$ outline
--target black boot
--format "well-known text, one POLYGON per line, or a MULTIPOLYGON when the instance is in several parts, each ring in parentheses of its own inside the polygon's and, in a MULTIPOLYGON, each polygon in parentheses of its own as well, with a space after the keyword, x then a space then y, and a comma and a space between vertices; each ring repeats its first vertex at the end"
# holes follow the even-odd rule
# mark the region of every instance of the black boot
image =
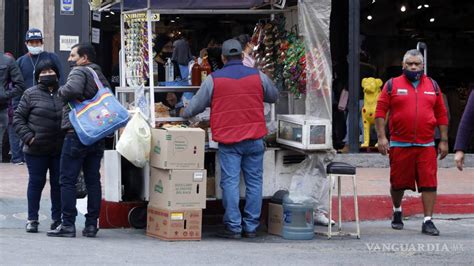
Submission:
POLYGON ((65 226, 61 224, 56 229, 48 231, 47 234, 47 236, 54 237, 75 237, 76 235, 76 233, 75 226, 65 226))
POLYGON ((26 224, 26 232, 31 233, 36 233, 38 232, 38 228, 39 222, 35 220, 28 220, 26 224))
POLYGON ((91 225, 89 225, 85 227, 82 232, 82 235, 86 237, 95 237, 99 229, 98 230, 97 226, 91 225))
POLYGON ((50 229, 52 230, 56 229, 61 223, 61 221, 59 220, 54 220, 52 224, 51 222, 50 229))

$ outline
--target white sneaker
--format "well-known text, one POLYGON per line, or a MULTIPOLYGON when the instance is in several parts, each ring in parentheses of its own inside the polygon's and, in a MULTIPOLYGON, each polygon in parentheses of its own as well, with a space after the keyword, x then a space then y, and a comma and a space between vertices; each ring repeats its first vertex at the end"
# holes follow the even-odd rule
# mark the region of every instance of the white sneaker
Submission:
MULTIPOLYGON (((326 226, 328 226, 329 220, 323 213, 316 213, 314 216, 314 224, 326 226)), ((335 225, 335 221, 333 220, 331 220, 331 225, 335 225)))

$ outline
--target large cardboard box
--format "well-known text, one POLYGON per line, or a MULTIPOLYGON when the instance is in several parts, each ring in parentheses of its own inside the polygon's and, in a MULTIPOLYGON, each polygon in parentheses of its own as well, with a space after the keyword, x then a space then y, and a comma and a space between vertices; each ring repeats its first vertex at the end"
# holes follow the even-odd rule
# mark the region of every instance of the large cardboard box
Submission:
POLYGON ((199 128, 173 128, 161 129, 152 129, 152 142, 150 158, 150 162, 151 166, 164 169, 203 169, 204 167, 205 131, 199 128))
POLYGON ((147 227, 146 234, 149 236, 158 238, 164 240, 200 240, 202 231, 202 209, 186 210, 166 210, 154 207, 149 205, 147 209, 147 227))
POLYGON ((204 209, 206 206, 206 190, 207 174, 206 170, 201 169, 189 170, 167 170, 151 167, 149 204, 159 208, 172 210, 173 209, 204 209))
POLYGON ((281 204, 269 203, 268 216, 268 233, 270 234, 282 236, 283 220, 283 207, 281 204))

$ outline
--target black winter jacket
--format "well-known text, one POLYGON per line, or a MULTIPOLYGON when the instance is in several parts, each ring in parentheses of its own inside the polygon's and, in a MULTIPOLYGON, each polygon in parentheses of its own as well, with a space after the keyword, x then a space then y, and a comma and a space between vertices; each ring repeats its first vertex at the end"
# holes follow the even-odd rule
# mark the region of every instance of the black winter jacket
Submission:
POLYGON ((8 100, 14 97, 22 94, 25 89, 25 86, 21 72, 19 68, 14 59, 11 58, 0 52, 0 110, 6 109, 8 105, 8 100), (9 82, 13 82, 13 90, 7 90, 9 82))
POLYGON ((62 129, 65 130, 74 129, 69 119, 69 113, 71 109, 68 104, 69 101, 77 100, 81 101, 93 98, 98 90, 96 85, 92 73, 85 67, 90 67, 95 70, 100 80, 104 86, 110 88, 110 85, 98 65, 92 63, 85 66, 77 66, 73 68, 67 78, 66 84, 59 88, 59 96, 63 99, 64 103, 62 123, 62 129))
POLYGON ((16 132, 24 143, 23 152, 27 154, 38 155, 57 155, 61 153, 64 134, 61 129, 61 123, 63 102, 59 97, 57 87, 51 93, 48 88, 42 84, 39 84, 30 88, 25 91, 14 114, 13 125, 16 132), (34 141, 30 146, 29 143, 34 136, 34 141))

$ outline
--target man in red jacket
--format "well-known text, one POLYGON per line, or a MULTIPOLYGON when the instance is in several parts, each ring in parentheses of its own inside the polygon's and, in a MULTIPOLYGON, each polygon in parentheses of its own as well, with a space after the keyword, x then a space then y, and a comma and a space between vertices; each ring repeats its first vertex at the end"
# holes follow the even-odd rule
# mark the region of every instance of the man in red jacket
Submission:
POLYGON ((406 189, 421 192, 424 211, 424 220, 422 226, 422 233, 429 235, 439 235, 439 232, 431 220, 436 197, 437 183, 437 155, 434 140, 435 129, 438 125, 441 135, 441 140, 438 146, 438 151, 441 160, 448 154, 448 118, 441 91, 435 81, 423 74, 423 55, 417 50, 408 50, 403 57, 403 74, 391 80, 386 83, 378 100, 375 117, 375 121, 378 137, 378 149, 383 156, 389 152, 391 193, 393 208, 392 228, 398 230, 403 229, 402 212, 401 202, 406 189), (390 143, 386 138, 384 125, 387 113, 389 113, 390 143))

